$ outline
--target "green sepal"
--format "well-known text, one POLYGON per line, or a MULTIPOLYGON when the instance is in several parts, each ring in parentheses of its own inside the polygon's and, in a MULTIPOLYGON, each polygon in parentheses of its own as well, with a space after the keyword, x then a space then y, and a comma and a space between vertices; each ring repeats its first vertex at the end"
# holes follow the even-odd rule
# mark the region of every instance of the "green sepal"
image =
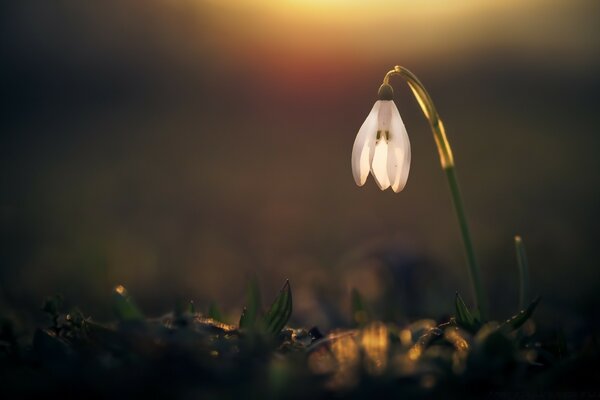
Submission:
POLYGON ((388 84, 382 84, 379 89, 378 92, 378 99, 386 101, 395 99, 394 98, 393 92, 393 88, 388 84))

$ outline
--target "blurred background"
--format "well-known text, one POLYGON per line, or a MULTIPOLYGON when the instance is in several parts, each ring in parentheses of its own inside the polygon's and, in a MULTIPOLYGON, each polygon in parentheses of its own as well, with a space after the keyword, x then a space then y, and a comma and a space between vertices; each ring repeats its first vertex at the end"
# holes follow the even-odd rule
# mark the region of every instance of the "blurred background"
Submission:
POLYGON ((600 178, 599 136, 600 116, 600 2, 569 0, 441 1, 276 0, 34 1, 17 0, 0 4, 0 79, 2 87, 0 157, 0 309, 26 328, 43 317, 39 309, 45 296, 61 292, 68 307, 75 305, 99 320, 111 320, 110 289, 124 284, 148 316, 170 311, 178 299, 193 299, 202 311, 214 300, 235 323, 243 306, 247 281, 256 275, 267 305, 288 277, 294 294, 293 325, 318 326, 324 329, 350 324, 350 289, 359 289, 378 317, 403 321, 452 314, 455 290, 472 303, 464 255, 448 189, 428 126, 404 82, 394 81, 397 103, 410 136, 413 158, 408 185, 402 193, 381 192, 371 179, 359 189, 351 177, 350 156, 355 134, 373 105, 383 74, 397 63, 415 71, 430 92, 446 124, 494 318, 504 318, 516 311, 518 286, 513 236, 522 234, 529 254, 533 292, 543 296, 537 320, 551 327, 562 326, 572 333, 598 328, 594 313, 600 305, 597 252, 600 178))

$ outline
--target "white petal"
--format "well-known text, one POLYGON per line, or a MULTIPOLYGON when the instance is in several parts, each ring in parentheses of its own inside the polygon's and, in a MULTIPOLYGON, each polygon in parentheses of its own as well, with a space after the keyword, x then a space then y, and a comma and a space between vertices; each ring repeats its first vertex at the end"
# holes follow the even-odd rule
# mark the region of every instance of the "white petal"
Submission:
POLYGON ((391 112, 390 137, 388 145, 388 161, 387 168, 391 186, 394 192, 398 193, 405 187, 410 169, 410 161, 411 159, 410 144, 407 132, 398 110, 394 103, 391 112))
POLYGON ((390 182, 388 177, 387 166, 388 145, 385 139, 382 137, 377 143, 375 147, 375 152, 373 160, 371 166, 371 171, 376 182, 381 190, 385 190, 390 186, 390 182))
POLYGON ((352 153, 352 170, 354 179, 357 185, 360 186, 364 185, 368 176, 372 159, 374 154, 377 125, 377 118, 379 110, 380 101, 377 101, 359 130, 354 143, 352 153))
POLYGON ((388 100, 384 101, 379 101, 380 103, 379 111, 377 117, 377 131, 380 132, 380 136, 376 143, 375 152, 371 165, 371 172, 381 190, 387 189, 390 185, 387 169, 388 145, 386 138, 386 131, 389 131, 391 120, 393 101, 388 100))

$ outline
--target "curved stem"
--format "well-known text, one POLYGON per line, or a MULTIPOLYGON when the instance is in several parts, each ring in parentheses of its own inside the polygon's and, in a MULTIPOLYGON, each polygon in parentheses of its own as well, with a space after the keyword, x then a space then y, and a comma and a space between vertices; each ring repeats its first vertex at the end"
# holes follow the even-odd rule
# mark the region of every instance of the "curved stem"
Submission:
POLYGON ((414 74, 404 67, 396 66, 384 76, 383 84, 389 84, 390 77, 396 75, 405 79, 413 93, 431 127, 439 155, 442 168, 446 173, 454 205, 467 258, 470 279, 476 300, 476 305, 483 321, 487 319, 487 303, 480 276, 480 271, 475 254, 474 249, 455 170, 453 153, 445 133, 445 129, 431 98, 422 84, 414 74))

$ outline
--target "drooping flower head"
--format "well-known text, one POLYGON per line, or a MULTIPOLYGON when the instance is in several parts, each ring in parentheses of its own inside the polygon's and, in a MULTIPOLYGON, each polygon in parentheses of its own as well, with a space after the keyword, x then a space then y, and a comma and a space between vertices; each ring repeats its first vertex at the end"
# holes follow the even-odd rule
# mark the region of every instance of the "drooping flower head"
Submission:
POLYGON ((409 174, 411 153, 409 139, 399 112, 393 100, 393 88, 388 84, 384 83, 380 88, 378 94, 379 100, 375 102, 374 106, 359 130, 354 143, 352 154, 352 170, 355 182, 359 187, 365 184, 370 171, 381 190, 391 187, 396 194, 404 188, 409 174))

